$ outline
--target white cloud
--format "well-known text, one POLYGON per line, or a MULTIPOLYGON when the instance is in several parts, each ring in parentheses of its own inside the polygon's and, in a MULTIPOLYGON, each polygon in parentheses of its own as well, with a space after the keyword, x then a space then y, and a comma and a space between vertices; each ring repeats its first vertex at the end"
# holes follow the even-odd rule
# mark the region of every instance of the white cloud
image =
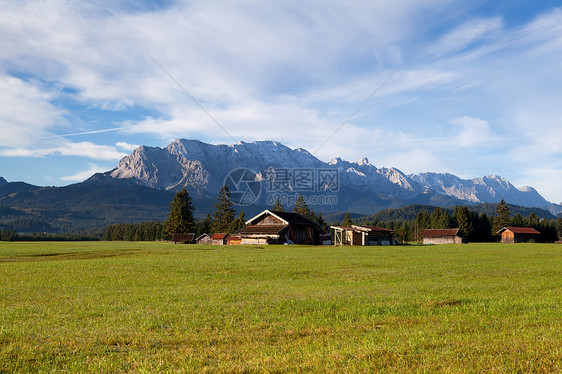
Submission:
POLYGON ((52 93, 43 90, 37 85, 29 83, 17 78, 9 76, 0 72, 0 147, 5 146, 27 146, 32 144, 48 134, 48 129, 57 126, 66 125, 67 123, 64 117, 65 111, 54 107, 50 102, 52 93))
POLYGON ((95 164, 91 163, 88 163, 89 169, 78 172, 72 175, 66 176, 59 178, 64 181, 77 182, 81 182, 87 179, 96 173, 108 171, 108 167, 95 164))
POLYGON ((139 147, 139 145, 131 144, 130 144, 126 142, 117 142, 115 145, 120 149, 125 150, 123 151, 131 152, 135 150, 135 149, 139 147))
POLYGON ((498 17, 492 18, 481 18, 473 19, 458 26, 448 33, 443 36, 431 49, 430 54, 437 56, 441 56, 455 52, 458 52, 463 50, 474 43, 480 42, 484 39, 500 32, 502 28, 502 20, 498 17))
POLYGON ((451 123, 460 129, 453 129, 457 134, 454 138, 455 143, 462 147, 472 147, 491 142, 493 136, 488 122, 479 118, 474 118, 467 116, 462 117, 451 120, 451 123))
POLYGON ((115 149, 115 147, 95 144, 90 142, 73 142, 65 141, 56 146, 44 148, 7 148, 0 150, 0 156, 9 157, 42 157, 55 155, 70 156, 77 156, 100 160, 118 160, 127 155, 126 153, 120 152, 115 149))

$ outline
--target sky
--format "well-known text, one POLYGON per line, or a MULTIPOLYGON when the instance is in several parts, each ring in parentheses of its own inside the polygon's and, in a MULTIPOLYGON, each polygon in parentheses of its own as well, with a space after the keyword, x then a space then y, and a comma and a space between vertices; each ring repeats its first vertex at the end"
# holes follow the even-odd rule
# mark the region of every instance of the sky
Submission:
POLYGON ((376 167, 395 167, 406 173, 447 172, 468 179, 494 174, 507 178, 517 187, 532 186, 550 202, 562 203, 562 6, 559 1, 499 0, 482 1, 418 0, 366 1, 314 0, 256 1, 249 0, 137 1, 0 1, 0 175, 9 181, 59 186, 83 181, 94 173, 113 169, 121 159, 140 145, 163 147, 178 138, 195 139, 214 144, 233 144, 239 141, 276 140, 292 148, 304 148, 325 162, 337 156, 352 161, 366 157, 376 167))

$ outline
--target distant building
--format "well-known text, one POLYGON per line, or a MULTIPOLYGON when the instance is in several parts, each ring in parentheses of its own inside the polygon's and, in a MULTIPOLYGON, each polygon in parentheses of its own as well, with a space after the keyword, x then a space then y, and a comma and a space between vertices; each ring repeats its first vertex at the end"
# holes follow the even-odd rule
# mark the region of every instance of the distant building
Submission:
POLYGON ((225 245, 227 244, 228 236, 230 234, 224 233, 214 233, 211 237, 212 244, 215 245, 225 245))
POLYGON ((191 244, 194 242, 194 238, 195 234, 193 233, 174 233, 172 238, 172 242, 175 244, 179 243, 186 244, 191 244))
POLYGON ((212 240, 210 235, 206 233, 204 233, 195 239, 196 243, 199 244, 212 244, 212 240))
POLYGON ((227 244, 230 245, 238 245, 242 244, 242 240, 240 235, 234 234, 229 234, 227 237, 227 244))
POLYGON ((505 227, 497 232, 497 235, 501 235, 501 243, 527 243, 535 241, 540 232, 539 232, 533 228, 519 227, 505 227))
POLYGON ((423 244, 458 244, 465 243, 468 241, 459 235, 460 229, 458 228, 454 228, 450 229, 426 229, 421 232, 421 236, 423 237, 423 244))
POLYGON ((393 230, 372 226, 365 226, 353 225, 349 227, 330 226, 333 231, 334 229, 334 245, 358 245, 362 246, 383 245, 395 245, 396 243, 393 230))
POLYGON ((245 227, 241 228, 238 232, 241 238, 241 244, 282 244, 286 243, 299 244, 322 244, 320 235, 325 234, 323 230, 316 223, 297 213, 266 210, 247 221, 245 227))

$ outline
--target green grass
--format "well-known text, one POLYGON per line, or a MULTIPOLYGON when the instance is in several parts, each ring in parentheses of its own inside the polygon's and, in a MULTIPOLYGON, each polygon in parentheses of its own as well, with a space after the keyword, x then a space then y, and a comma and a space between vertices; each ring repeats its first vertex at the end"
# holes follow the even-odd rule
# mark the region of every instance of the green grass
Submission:
POLYGON ((0 372, 126 372, 141 373, 164 372, 365 372, 562 372, 562 246, 541 244, 515 245, 488 244, 382 247, 231 246, 217 247, 158 243, 82 242, 78 243, 0 243, 0 372))

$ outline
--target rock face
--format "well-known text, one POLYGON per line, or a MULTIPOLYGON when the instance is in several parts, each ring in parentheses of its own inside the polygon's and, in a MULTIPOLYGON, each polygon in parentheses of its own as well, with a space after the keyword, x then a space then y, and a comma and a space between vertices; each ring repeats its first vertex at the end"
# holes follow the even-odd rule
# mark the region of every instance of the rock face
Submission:
MULTIPOLYGON (((338 206, 333 208, 368 213, 385 208, 391 208, 414 203, 432 203, 436 205, 466 204, 499 202, 502 197, 509 203, 531 207, 545 207, 550 204, 532 187, 517 188, 504 178, 494 175, 466 180, 450 174, 426 173, 407 175, 395 168, 377 168, 365 158, 354 163, 336 157, 330 163, 324 163, 304 149, 293 149, 274 141, 241 142, 231 145, 213 145, 194 140, 179 139, 164 148, 142 146, 121 160, 114 170, 93 175, 86 183, 103 183, 136 184, 158 189, 175 191, 186 188, 198 196, 214 197, 230 172, 240 168, 246 168, 256 172, 255 180, 265 185, 268 174, 272 169, 294 170, 299 169, 328 170, 337 171, 339 187, 332 192, 338 196, 338 206)), ((297 192, 298 188, 291 181, 288 187, 297 192)))

